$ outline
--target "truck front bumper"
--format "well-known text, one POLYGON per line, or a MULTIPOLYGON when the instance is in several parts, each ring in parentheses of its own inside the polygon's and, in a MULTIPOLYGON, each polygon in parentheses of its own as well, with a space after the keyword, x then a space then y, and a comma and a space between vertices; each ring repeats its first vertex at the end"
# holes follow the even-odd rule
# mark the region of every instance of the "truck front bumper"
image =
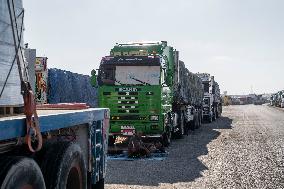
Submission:
MULTIPOLYGON (((116 153, 120 153, 128 150, 129 143, 132 136, 129 136, 123 135, 119 133, 113 133, 109 135, 109 143, 108 152, 111 154, 116 153)), ((156 135, 143 135, 142 134, 141 139, 144 144, 154 144, 162 141, 163 137, 162 135, 158 134, 156 135)))

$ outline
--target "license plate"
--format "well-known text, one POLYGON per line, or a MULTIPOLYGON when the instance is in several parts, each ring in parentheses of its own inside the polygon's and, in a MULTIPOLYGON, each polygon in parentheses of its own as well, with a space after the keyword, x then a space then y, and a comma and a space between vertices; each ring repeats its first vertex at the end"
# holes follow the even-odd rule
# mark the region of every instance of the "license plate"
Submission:
POLYGON ((121 131, 122 135, 124 135, 131 136, 135 134, 135 127, 131 126, 121 126, 121 131))

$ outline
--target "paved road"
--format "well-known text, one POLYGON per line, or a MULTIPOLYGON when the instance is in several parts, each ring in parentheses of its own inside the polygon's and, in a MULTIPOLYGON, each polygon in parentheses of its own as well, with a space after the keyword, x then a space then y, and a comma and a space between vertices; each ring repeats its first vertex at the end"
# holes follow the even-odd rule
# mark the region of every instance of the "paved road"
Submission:
POLYGON ((211 188, 254 188, 258 189, 265 188, 284 188, 284 111, 266 106, 244 105, 246 106, 229 106, 224 108, 223 116, 215 122, 211 124, 206 124, 183 139, 174 141, 169 149, 169 155, 167 159, 163 161, 149 161, 145 160, 133 161, 109 161, 107 170, 106 189, 141 189, 156 188, 162 189, 211 188))

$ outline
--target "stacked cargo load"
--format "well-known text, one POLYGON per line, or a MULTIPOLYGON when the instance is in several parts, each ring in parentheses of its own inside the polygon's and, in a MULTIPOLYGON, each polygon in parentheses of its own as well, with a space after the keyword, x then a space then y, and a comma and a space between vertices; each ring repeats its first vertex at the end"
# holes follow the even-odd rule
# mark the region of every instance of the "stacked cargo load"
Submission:
POLYGON ((174 84, 173 91, 173 110, 176 114, 177 122, 179 130, 178 130, 176 135, 179 139, 184 133, 187 133, 189 129, 195 129, 201 126, 202 116, 202 109, 203 91, 202 82, 200 78, 195 74, 189 71, 186 67, 184 62, 179 59, 179 52, 175 51, 174 75, 173 86, 174 84))
MULTIPOLYGON (((175 66, 175 70, 173 86, 173 93, 174 101, 178 104, 182 104, 186 103, 186 104, 190 103, 190 99, 189 90, 188 79, 186 76, 186 74, 188 71, 185 66, 184 62, 182 61, 177 60, 175 66)), ((176 57, 178 57, 178 52, 176 52, 176 57)))
MULTIPOLYGON (((189 71, 185 66, 184 62, 180 60, 179 60, 175 62, 175 70, 173 86, 174 92, 174 100, 177 104, 198 105, 202 105, 203 93, 202 81, 201 80, 197 75, 189 71)), ((178 53, 176 50, 176 57, 178 57, 178 53)))
POLYGON ((53 69, 48 69, 48 84, 47 86, 48 90, 47 95, 47 99, 48 103, 52 104, 61 103, 87 103, 88 106, 93 107, 97 107, 97 92, 96 88, 92 87, 91 83, 91 79, 89 75, 84 75, 63 70, 57 69, 51 68, 53 69))
MULTIPOLYGON (((8 6, 7 0, 0 0, 0 106, 21 106, 23 103, 23 98, 21 95, 21 84, 20 79, 17 62, 21 62, 24 62, 24 57, 22 52, 23 42, 23 24, 24 12, 22 2, 22 0, 16 0, 8 6)), ((27 79, 26 72, 21 74, 27 79)), ((23 68, 27 66, 22 63, 21 66, 23 68)), ((22 70, 26 69, 21 69, 22 70)))
POLYGON ((189 72, 189 74, 188 74, 190 79, 188 80, 190 80, 191 92, 192 99, 191 104, 193 104, 200 107, 202 106, 203 98, 204 95, 203 92, 202 80, 195 74, 191 72, 189 72))
POLYGON ((174 93, 173 91, 174 101, 178 104, 184 104, 189 105, 200 106, 202 105, 203 93, 202 80, 195 74, 189 71, 185 66, 184 62, 179 60, 175 65, 174 84, 174 93))

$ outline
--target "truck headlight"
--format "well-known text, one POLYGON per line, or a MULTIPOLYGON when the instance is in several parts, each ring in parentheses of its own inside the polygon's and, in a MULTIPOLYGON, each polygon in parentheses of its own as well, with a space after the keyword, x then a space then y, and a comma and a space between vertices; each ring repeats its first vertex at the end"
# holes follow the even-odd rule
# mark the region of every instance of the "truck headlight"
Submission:
POLYGON ((151 115, 150 117, 150 121, 158 121, 159 120, 159 116, 157 115, 151 115))

